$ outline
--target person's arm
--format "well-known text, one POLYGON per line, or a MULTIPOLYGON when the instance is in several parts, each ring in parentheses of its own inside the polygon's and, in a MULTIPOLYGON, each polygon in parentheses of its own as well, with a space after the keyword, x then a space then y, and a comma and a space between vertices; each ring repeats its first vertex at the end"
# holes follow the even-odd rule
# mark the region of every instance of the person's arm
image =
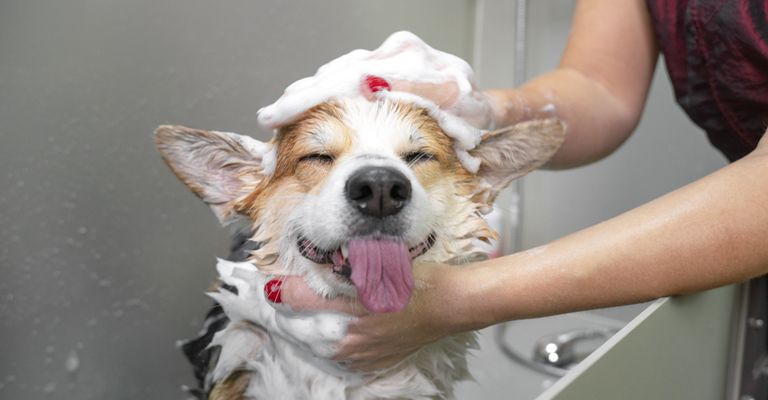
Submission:
MULTIPOLYGON (((518 88, 493 89, 485 92, 493 115, 486 117, 497 129, 526 120, 556 116, 566 122, 568 129, 565 142, 546 167, 555 169, 579 166, 598 160, 608 155, 622 144, 634 130, 641 116, 658 57, 658 51, 645 0, 580 0, 576 7, 569 40, 559 65, 555 70, 530 80, 518 88)), ((451 109, 458 99, 459 90, 455 82, 440 83, 413 81, 403 78, 390 81, 392 90, 414 93, 431 100, 442 108, 451 109)))
MULTIPOLYGON (((689 293, 742 281, 768 273, 768 138, 764 137, 757 149, 750 155, 706 177, 624 214, 541 247, 524 252, 474 265, 453 275, 472 280, 465 296, 486 299, 469 309, 460 300, 450 306, 455 312, 464 316, 450 330, 481 327, 500 321, 548 315, 565 312, 639 302, 666 296, 689 293)), ((465 286, 460 282, 453 282, 457 286, 465 286)))
POLYGON ((566 140, 547 167, 554 168, 567 168, 593 162, 609 154, 625 141, 635 128, 641 116, 654 71, 658 52, 645 0, 580 0, 576 7, 570 37, 558 68, 553 71, 529 81, 519 88, 490 90, 496 113, 496 126, 505 126, 521 120, 551 116, 549 104, 554 105, 556 115, 568 124, 566 140))

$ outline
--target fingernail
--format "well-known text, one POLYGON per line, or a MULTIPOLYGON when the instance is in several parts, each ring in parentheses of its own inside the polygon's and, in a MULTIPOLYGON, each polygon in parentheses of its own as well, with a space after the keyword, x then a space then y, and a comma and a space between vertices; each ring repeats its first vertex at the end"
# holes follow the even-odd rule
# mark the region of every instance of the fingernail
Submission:
POLYGON ((391 90, 390 84, 383 78, 377 76, 371 75, 366 75, 364 79, 365 84, 367 85, 370 90, 374 93, 378 92, 382 90, 391 90))
POLYGON ((274 303, 282 303, 281 292, 283 281, 280 279, 272 279, 265 284, 264 290, 266 298, 270 301, 274 303))

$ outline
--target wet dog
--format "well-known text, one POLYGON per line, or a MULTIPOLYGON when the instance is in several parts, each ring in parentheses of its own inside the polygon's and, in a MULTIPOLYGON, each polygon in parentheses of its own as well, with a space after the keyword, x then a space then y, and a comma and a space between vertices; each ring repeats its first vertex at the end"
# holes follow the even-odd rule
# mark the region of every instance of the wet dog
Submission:
POLYGON ((356 297, 371 312, 397 312, 406 306, 415 285, 411 272, 412 263, 436 262, 460 264, 480 258, 478 243, 496 238, 482 217, 503 187, 548 160, 562 141, 565 128, 557 119, 534 120, 485 134, 480 144, 469 153, 482 162, 476 174, 466 170, 458 159, 451 140, 425 109, 405 102, 336 99, 313 107, 296 121, 280 129, 270 142, 262 143, 244 135, 161 125, 156 132, 156 145, 172 171, 226 223, 236 220, 246 220, 245 255, 241 261, 219 260, 220 287, 211 294, 220 307, 200 340, 187 343, 184 349, 196 360, 201 381, 200 397, 214 399, 316 399, 451 398, 455 381, 468 377, 465 355, 475 343, 474 334, 468 333, 446 338, 427 346, 394 367, 369 375, 345 370, 328 359, 335 353, 335 343, 343 337, 350 316, 331 312, 297 313, 267 304, 262 291, 272 275, 301 275, 316 292, 327 297, 356 297))

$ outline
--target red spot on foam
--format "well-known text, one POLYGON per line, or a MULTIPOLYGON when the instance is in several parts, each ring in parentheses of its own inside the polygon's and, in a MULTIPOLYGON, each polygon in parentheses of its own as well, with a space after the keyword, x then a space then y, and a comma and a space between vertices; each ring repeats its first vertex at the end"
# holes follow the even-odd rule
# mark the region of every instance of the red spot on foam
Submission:
POLYGON ((283 281, 279 279, 272 279, 265 284, 264 290, 266 298, 270 301, 276 303, 282 303, 281 294, 281 290, 283 281))
POLYGON ((391 90, 390 84, 384 79, 380 77, 372 75, 365 75, 364 82, 373 93, 378 92, 382 90, 391 90))

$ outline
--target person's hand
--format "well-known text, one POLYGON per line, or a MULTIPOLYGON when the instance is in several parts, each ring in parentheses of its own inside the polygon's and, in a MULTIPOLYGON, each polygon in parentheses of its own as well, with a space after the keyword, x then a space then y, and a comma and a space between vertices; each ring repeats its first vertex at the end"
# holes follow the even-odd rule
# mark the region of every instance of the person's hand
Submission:
POLYGON ((386 79, 381 77, 368 75, 362 83, 360 90, 364 97, 372 101, 376 99, 378 91, 387 90, 394 93, 400 92, 413 94, 435 103, 439 108, 465 120, 475 127, 482 129, 492 129, 496 126, 497 114, 496 98, 476 89, 462 97, 458 82, 450 80, 442 82, 427 82, 416 79, 386 79))
MULTIPOLYGON (((414 267, 415 288, 408 306, 402 312, 381 314, 369 314, 359 302, 347 298, 325 299, 319 296, 309 288, 301 277, 283 277, 278 300, 287 305, 294 311, 325 310, 333 310, 358 316, 349 325, 346 335, 339 344, 339 349, 334 359, 351 370, 370 371, 377 370, 392 366, 403 360, 425 345, 455 332, 451 328, 454 324, 450 300, 455 294, 451 280, 455 267, 439 265, 420 265, 414 267)), ((276 296, 267 297, 274 302, 276 296)))

